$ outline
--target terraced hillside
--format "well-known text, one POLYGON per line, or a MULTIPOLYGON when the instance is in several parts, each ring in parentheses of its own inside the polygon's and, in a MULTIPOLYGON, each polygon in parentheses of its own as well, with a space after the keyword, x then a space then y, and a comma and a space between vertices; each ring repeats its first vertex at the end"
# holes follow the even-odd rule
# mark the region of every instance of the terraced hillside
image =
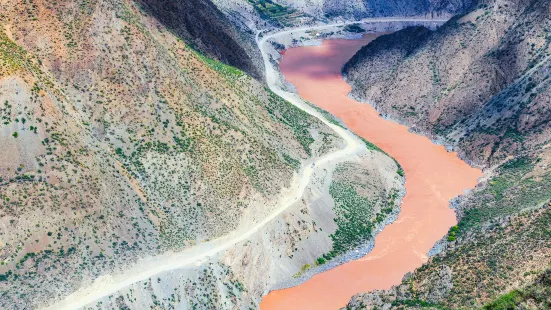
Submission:
POLYGON ((531 288, 539 285, 538 275, 546 270, 551 259, 549 232, 549 210, 551 175, 550 136, 551 132, 550 95, 551 39, 549 35, 551 8, 547 0, 511 1, 492 0, 482 2, 465 15, 455 17, 435 32, 420 28, 412 28, 379 38, 356 54, 343 70, 353 88, 352 95, 375 106, 380 112, 444 143, 470 161, 486 168, 487 178, 479 188, 454 204, 460 222, 432 251, 433 256, 428 263, 404 279, 403 283, 392 290, 354 296, 348 307, 353 309, 388 306, 400 308, 478 308, 488 303, 489 309, 498 309, 501 302, 510 302, 527 305, 542 305, 550 297, 544 290, 539 296, 529 295, 531 288))
POLYGON ((254 31, 258 31, 275 30, 283 28, 309 24, 313 24, 319 21, 323 21, 324 17, 313 16, 300 9, 295 8, 291 5, 286 4, 271 0, 212 0, 212 2, 226 17, 233 25, 239 25, 243 30, 248 31, 247 29, 254 31))
POLYGON ((315 20, 312 17, 289 6, 283 6, 275 2, 267 0, 248 0, 250 4, 254 7, 256 12, 259 14, 262 19, 267 20, 271 22, 275 25, 281 27, 289 27, 298 24, 312 22, 315 20))
POLYGON ((33 308, 47 301, 64 296, 101 275, 123 268, 140 257, 186 248, 227 233, 273 210, 282 188, 289 186, 294 174, 304 162, 337 148, 341 142, 334 132, 319 121, 273 94, 263 85, 241 71, 210 58, 191 47, 135 2, 124 0, 60 1, 20 0, 0 4, 0 193, 0 275, 0 308, 33 308))

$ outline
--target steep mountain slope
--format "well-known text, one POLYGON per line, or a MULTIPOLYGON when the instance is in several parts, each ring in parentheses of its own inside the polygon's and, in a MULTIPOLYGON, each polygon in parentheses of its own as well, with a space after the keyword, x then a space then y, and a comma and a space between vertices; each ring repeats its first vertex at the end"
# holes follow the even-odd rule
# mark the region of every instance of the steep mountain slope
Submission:
POLYGON ((0 308, 24 309, 71 304, 72 293, 77 303, 97 308, 161 308, 228 309, 256 307, 267 290, 302 281, 316 273, 367 251, 378 229, 397 214, 403 183, 396 161, 379 151, 356 146, 362 142, 347 144, 332 128, 269 91, 262 83, 224 61, 257 76, 262 73, 261 58, 252 47, 253 32, 243 32, 244 25, 232 26, 208 0, 158 2, 122 0, 62 1, 0 1, 0 225, 0 308), (291 197, 294 202, 245 241, 213 254, 207 251, 218 241, 244 231, 278 211, 291 197), (205 253, 201 259, 128 283, 127 279, 178 256, 174 254, 205 253), (337 150, 344 157, 315 167, 302 196, 290 197, 302 168, 337 150), (115 282, 116 290, 103 289, 115 282), (360 202, 350 207, 348 201, 360 202))
POLYGON ((1 308, 32 308, 46 301, 64 296, 99 276, 124 267, 138 258, 184 248, 227 233, 273 210, 282 188, 287 187, 302 163, 338 147, 341 141, 330 129, 317 120, 274 95, 264 86, 241 71, 206 57, 189 47, 131 1, 22 1, 2 2, 0 8, 0 107, 2 122, 0 126, 0 221, 3 228, 0 233, 1 308))
POLYGON ((527 285, 519 289, 514 290, 507 294, 502 295, 497 299, 485 305, 484 309, 492 310, 495 309, 531 309, 535 308, 540 309, 545 309, 551 302, 551 269, 547 269, 533 281, 527 285))
POLYGON ((413 28, 379 38, 356 54, 343 70, 353 88, 352 95, 375 106, 382 113, 454 148, 466 159, 486 168, 487 178, 478 189, 454 203, 460 223, 433 249, 429 262, 404 279, 402 284, 390 290, 357 295, 351 301, 347 308, 356 309, 388 306, 399 308, 477 308, 498 298, 490 307, 508 298, 499 296, 512 290, 525 288, 528 293, 535 277, 546 269, 551 259, 551 238, 549 232, 549 210, 551 171, 550 135, 551 131, 550 88, 551 51, 549 34, 551 10, 548 0, 510 1, 483 1, 467 15, 455 17, 434 33, 421 28, 413 28), (413 38, 410 43, 404 38, 413 38))
POLYGON ((434 33, 410 29, 380 38, 360 51, 345 67, 343 71, 353 88, 352 95, 377 107, 380 111, 412 126, 417 130, 438 138, 446 138, 445 142, 459 147, 467 157, 481 164, 489 160, 495 162, 522 151, 522 147, 528 147, 545 141, 549 130, 549 81, 547 56, 551 53, 550 38, 547 33, 549 26, 549 4, 545 1, 492 1, 481 6, 464 16, 455 18, 434 33), (403 37, 410 37, 416 31, 421 34, 413 37, 415 42, 405 42, 403 37), (523 144, 520 140, 521 136, 528 137, 523 144), (387 65, 387 59, 391 59, 391 63, 387 65))
POLYGON ((176 1, 170 0, 159 1, 145 0, 138 1, 145 12, 154 17, 167 28, 187 43, 206 53, 208 57, 213 58, 238 68, 248 73, 257 79, 263 79, 263 67, 260 54, 254 41, 254 33, 244 25, 235 25, 211 2, 207 0, 180 0, 176 1))

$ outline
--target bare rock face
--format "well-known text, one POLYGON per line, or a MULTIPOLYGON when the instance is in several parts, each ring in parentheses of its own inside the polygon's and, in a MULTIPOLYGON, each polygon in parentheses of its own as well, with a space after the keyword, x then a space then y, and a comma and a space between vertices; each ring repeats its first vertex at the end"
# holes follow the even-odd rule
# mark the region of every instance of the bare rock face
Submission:
POLYGON ((411 272, 403 278, 403 284, 392 287, 390 290, 376 290, 368 293, 354 295, 347 306, 347 309, 389 309, 393 308, 393 303, 398 305, 400 301, 411 300, 415 291, 420 293, 415 295, 415 299, 424 301, 427 303, 438 303, 450 292, 453 287, 452 278, 452 270, 444 264, 439 271, 426 278, 424 278, 419 282, 415 283, 414 276, 411 272))
POLYGON ((352 297, 346 308, 342 309, 386 309, 384 310, 390 309, 393 305, 388 301, 392 301, 387 296, 383 296, 382 291, 376 290, 369 293, 362 294, 358 294, 352 297))
POLYGON ((431 277, 424 279, 420 284, 419 290, 423 292, 423 295, 418 296, 422 299, 432 303, 436 303, 445 298, 445 297, 450 291, 453 287, 453 282, 452 271, 447 265, 442 265, 440 271, 436 273, 431 277))

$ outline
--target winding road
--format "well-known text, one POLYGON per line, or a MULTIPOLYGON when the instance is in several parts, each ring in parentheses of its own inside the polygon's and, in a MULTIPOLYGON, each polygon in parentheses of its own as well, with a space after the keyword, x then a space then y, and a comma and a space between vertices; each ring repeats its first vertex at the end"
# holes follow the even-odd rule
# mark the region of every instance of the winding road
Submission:
POLYGON ((300 177, 294 181, 290 189, 285 190, 277 208, 267 217, 244 230, 235 231, 227 235, 176 253, 168 253, 142 260, 122 274, 102 276, 95 280, 91 286, 81 288, 61 301, 45 308, 53 310, 64 309, 78 309, 112 294, 133 284, 150 278, 162 273, 197 264, 228 249, 238 243, 246 240, 295 203, 300 200, 309 183, 315 169, 322 169, 324 165, 330 161, 334 163, 348 160, 365 149, 364 143, 351 132, 343 128, 330 123, 317 111, 306 103, 296 94, 282 90, 277 85, 278 73, 271 65, 265 43, 270 39, 297 31, 321 29, 350 24, 374 22, 441 22, 445 20, 405 18, 377 18, 308 27, 304 27, 280 31, 260 38, 261 31, 256 34, 257 44, 261 51, 266 69, 266 80, 269 87, 273 92, 306 112, 319 119, 337 133, 346 143, 346 147, 328 154, 315 161, 315 165, 305 165, 300 172, 300 177))

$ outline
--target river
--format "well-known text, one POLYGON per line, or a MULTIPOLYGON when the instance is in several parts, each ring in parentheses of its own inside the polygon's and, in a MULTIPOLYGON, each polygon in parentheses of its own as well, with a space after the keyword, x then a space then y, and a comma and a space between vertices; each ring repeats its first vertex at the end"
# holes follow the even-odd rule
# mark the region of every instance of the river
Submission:
POLYGON ((456 153, 447 152, 445 148, 431 142, 428 138, 409 132, 407 127, 380 117, 374 108, 367 104, 362 104, 348 97, 351 88, 341 77, 341 67, 364 45, 376 38, 377 34, 368 34, 357 40, 334 39, 324 40, 322 45, 291 48, 285 52, 280 64, 281 71, 288 82, 294 85, 301 97, 337 116, 355 133, 375 144, 399 162, 403 168, 406 176, 406 192, 398 219, 376 236, 374 249, 366 256, 317 275, 299 286, 270 292, 261 303, 261 310, 284 309, 338 309, 344 306, 354 294, 380 289, 389 289, 392 285, 399 284, 406 273, 422 265, 428 259, 427 254, 436 241, 446 234, 450 227, 456 224, 455 214, 449 207, 449 200, 475 186, 482 173, 479 169, 472 168, 458 157, 456 153))

